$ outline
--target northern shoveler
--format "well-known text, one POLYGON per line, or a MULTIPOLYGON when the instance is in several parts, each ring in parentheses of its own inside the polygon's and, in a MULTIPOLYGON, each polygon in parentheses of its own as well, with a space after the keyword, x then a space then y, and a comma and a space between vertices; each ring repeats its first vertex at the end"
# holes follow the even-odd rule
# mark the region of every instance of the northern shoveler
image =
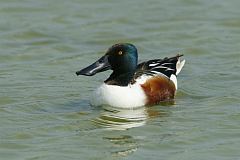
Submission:
POLYGON ((168 101, 173 99, 175 95, 177 88, 177 80, 176 76, 178 75, 185 63, 185 60, 180 61, 180 57, 184 55, 178 55, 170 58, 158 59, 151 60, 138 64, 138 53, 136 48, 134 45, 127 43, 119 43, 121 44, 116 44, 109 48, 105 55, 98 60, 94 63, 87 67, 75 73, 78 75, 92 76, 97 73, 105 71, 110 69, 113 70, 112 74, 104 82, 94 93, 93 100, 92 98, 91 104, 95 106, 104 105, 109 105, 114 107, 127 108, 133 108, 142 106, 147 105, 152 105, 157 104, 162 101, 168 101))

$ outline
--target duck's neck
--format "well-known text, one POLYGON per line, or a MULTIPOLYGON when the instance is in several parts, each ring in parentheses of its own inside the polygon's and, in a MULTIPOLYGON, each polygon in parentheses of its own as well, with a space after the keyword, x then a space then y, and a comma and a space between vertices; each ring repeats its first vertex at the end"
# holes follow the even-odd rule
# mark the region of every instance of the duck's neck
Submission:
POLYGON ((136 70, 132 70, 132 71, 122 73, 116 72, 118 71, 113 71, 113 72, 108 79, 104 81, 106 84, 111 85, 124 86, 128 86, 128 85, 133 78, 135 71, 136 70))

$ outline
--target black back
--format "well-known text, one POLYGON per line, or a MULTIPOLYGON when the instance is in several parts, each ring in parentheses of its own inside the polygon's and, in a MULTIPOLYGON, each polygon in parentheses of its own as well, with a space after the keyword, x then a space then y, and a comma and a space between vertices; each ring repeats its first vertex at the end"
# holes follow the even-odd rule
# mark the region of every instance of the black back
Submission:
POLYGON ((135 73, 134 78, 135 79, 139 77, 143 74, 152 75, 163 74, 168 77, 170 78, 171 75, 174 74, 176 75, 177 70, 176 66, 179 59, 179 57, 184 56, 179 54, 177 55, 169 58, 167 57, 163 59, 157 59, 151 60, 138 64, 137 69, 135 73))

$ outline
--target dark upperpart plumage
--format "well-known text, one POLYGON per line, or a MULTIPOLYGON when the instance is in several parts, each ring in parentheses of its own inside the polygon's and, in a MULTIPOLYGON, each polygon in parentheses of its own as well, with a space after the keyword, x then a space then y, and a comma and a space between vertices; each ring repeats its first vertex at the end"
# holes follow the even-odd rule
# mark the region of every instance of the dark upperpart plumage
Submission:
POLYGON ((138 64, 134 77, 135 79, 143 74, 147 74, 150 75, 158 73, 161 73, 170 78, 170 77, 172 74, 176 75, 177 69, 176 70, 176 65, 180 56, 181 57, 184 55, 177 54, 176 56, 168 58, 168 57, 163 58, 165 59, 156 59, 143 62, 139 64, 138 64))

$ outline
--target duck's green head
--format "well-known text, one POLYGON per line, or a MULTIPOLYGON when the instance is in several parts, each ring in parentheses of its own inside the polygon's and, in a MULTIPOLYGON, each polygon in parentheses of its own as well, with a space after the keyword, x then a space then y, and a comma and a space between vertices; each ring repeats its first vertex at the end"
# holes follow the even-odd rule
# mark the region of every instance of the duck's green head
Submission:
POLYGON ((75 73, 78 75, 92 76, 96 74, 97 73, 105 71, 110 69, 113 70, 113 74, 116 76, 129 73, 133 74, 135 71, 137 66, 138 56, 137 50, 135 46, 131 44, 127 43, 119 43, 121 44, 116 44, 109 48, 104 56, 89 66, 75 73))

